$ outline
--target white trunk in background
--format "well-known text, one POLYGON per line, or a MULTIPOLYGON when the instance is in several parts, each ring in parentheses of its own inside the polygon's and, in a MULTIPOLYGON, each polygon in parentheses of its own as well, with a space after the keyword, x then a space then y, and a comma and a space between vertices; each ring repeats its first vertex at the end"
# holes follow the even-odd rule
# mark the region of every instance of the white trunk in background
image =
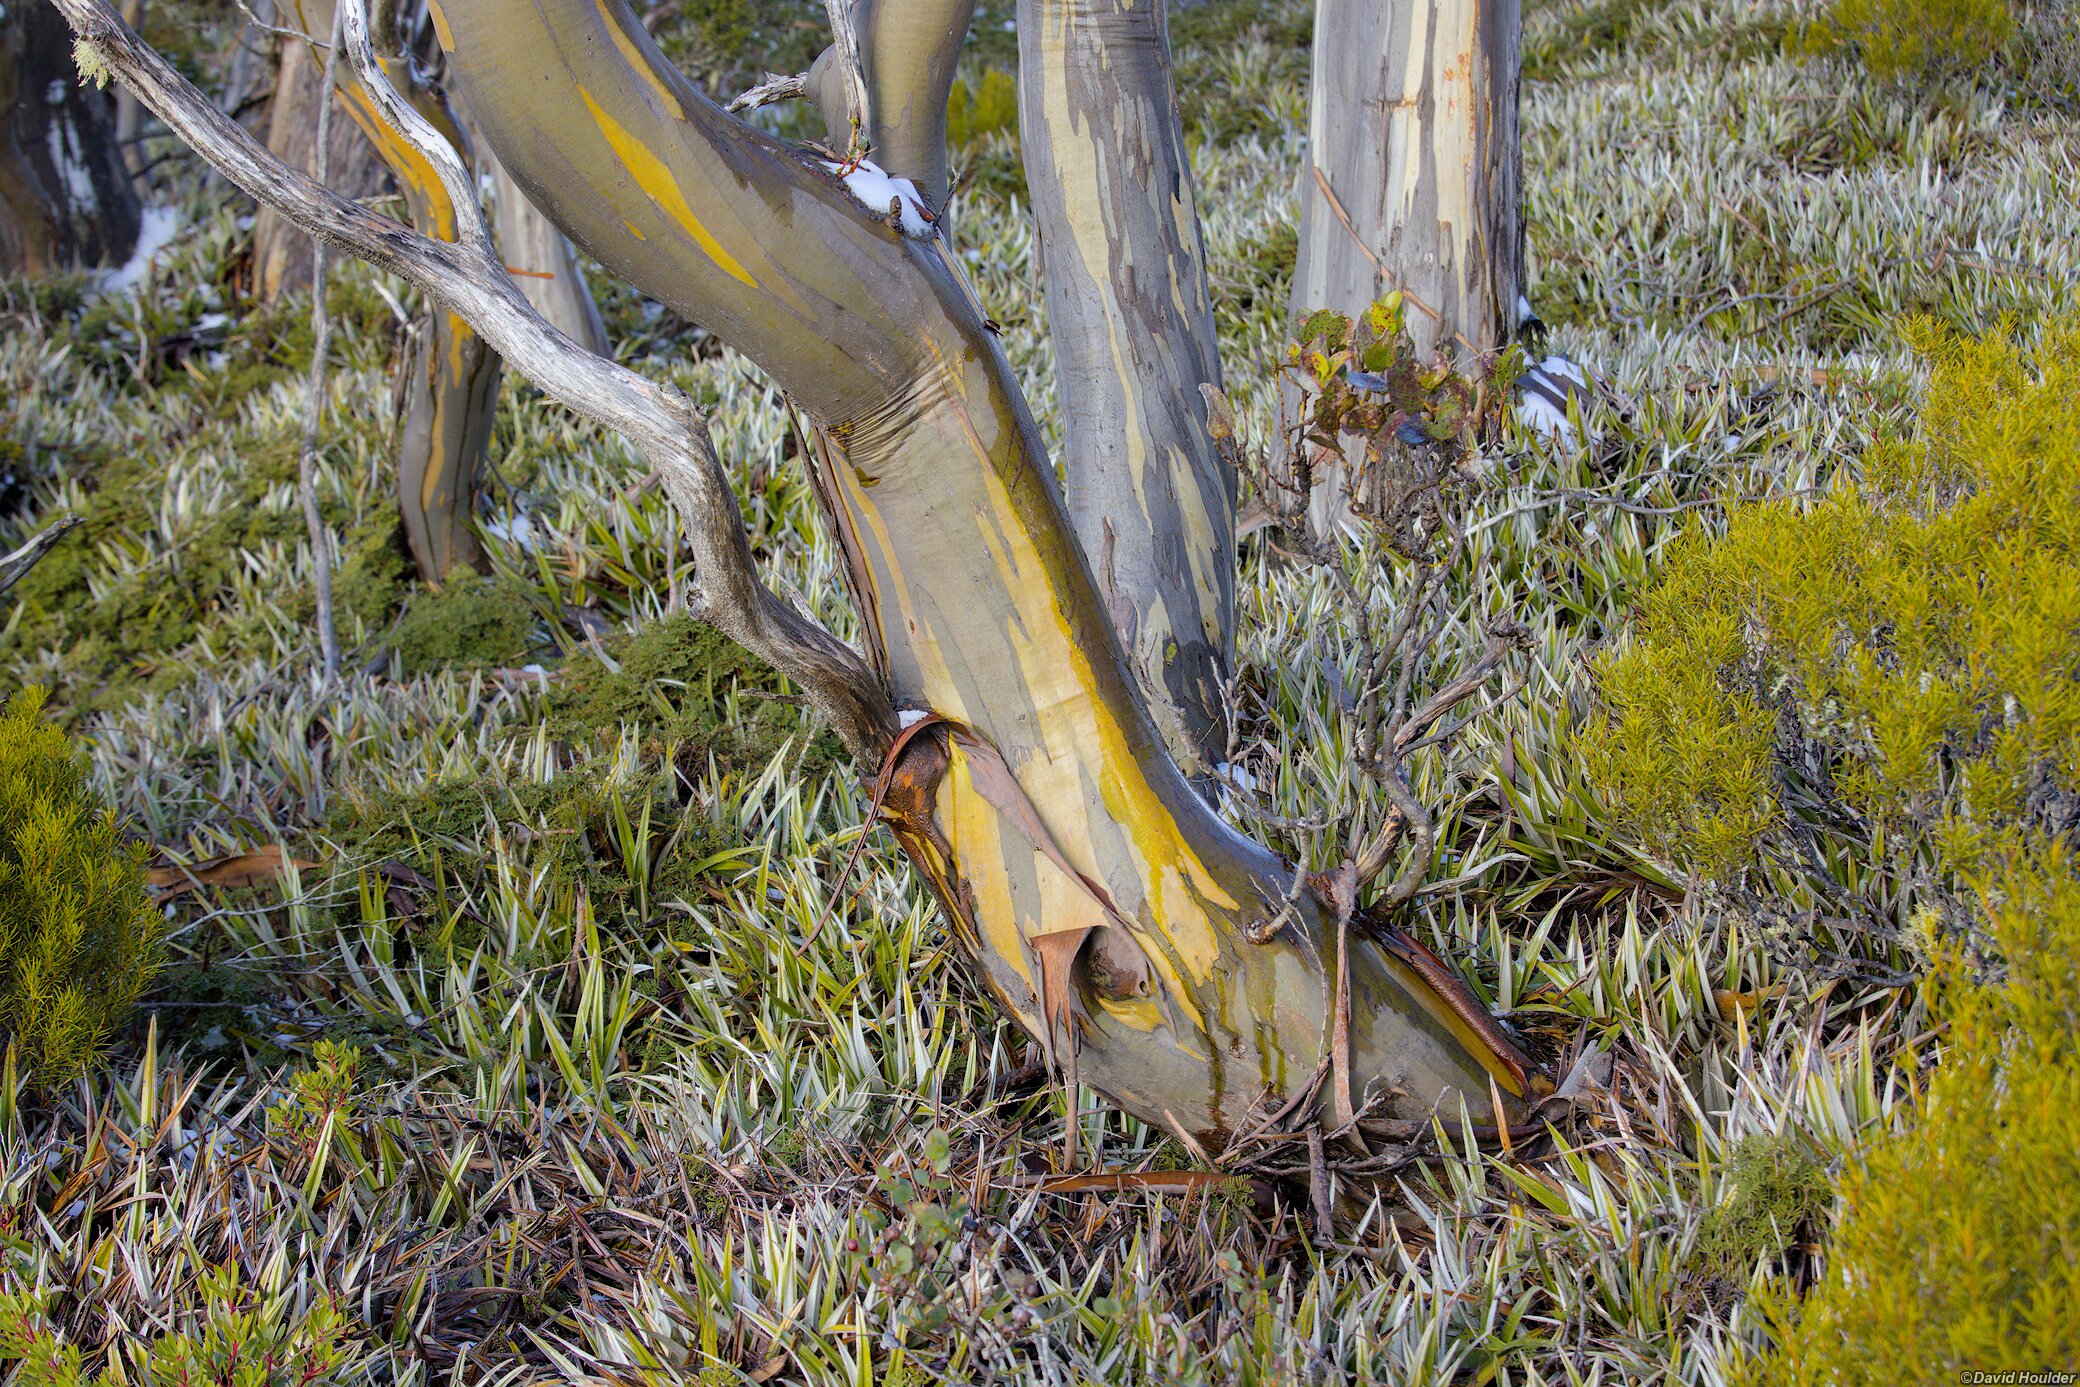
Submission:
MULTIPOLYGON (((1519 114, 1520 0, 1316 0, 1308 158, 1300 176, 1301 233, 1291 304, 1295 317, 1326 307, 1354 316, 1391 289, 1406 292, 1406 322, 1420 354, 1446 349, 1462 367, 1511 340, 1523 281, 1519 114)), ((1317 497, 1318 520, 1328 499, 1340 499, 1340 483, 1317 497)))
POLYGON ((491 196, 499 245, 523 295, 544 318, 588 350, 611 359, 612 353, 603 320, 587 283, 577 251, 559 229, 536 208, 481 142, 477 143, 491 178, 491 196))

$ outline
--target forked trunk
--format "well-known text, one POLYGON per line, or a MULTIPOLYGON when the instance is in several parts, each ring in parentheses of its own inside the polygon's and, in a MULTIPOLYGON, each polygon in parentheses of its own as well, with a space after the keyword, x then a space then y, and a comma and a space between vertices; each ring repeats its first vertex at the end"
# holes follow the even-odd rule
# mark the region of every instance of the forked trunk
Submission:
POLYGON ((41 276, 68 268, 120 263, 130 255, 140 230, 141 208, 115 141, 112 94, 82 82, 72 59, 72 36, 62 17, 41 0, 29 0, 0 8, 0 276, 41 276))
POLYGON ((1133 1113, 1218 1144, 1260 1107, 1304 1095, 1330 1049, 1348 1047, 1345 1091, 1394 1118, 1490 1111, 1491 1080, 1514 1115, 1528 1089, 1525 1074, 1413 967, 1353 930, 1345 962, 1331 908, 1272 853, 1226 826, 1181 774, 1155 726, 1009 366, 944 242, 875 185, 870 206, 849 196, 830 167, 726 116, 669 66, 625 7, 610 0, 445 0, 436 12, 450 65, 491 146, 532 198, 596 259, 756 359, 825 429, 820 488, 848 558, 871 659, 895 702, 949 720, 910 741, 893 768, 890 812, 904 847, 932 883, 992 992, 1059 1061, 1133 1113), (1352 1007, 1339 1041, 1333 982, 1346 966, 1352 1007))
MULTIPOLYGON (((758 360, 822 427, 815 474, 859 599, 869 666, 756 584, 741 519, 698 417, 676 392, 585 355, 526 307, 474 220, 458 246, 422 240, 298 184, 284 189, 228 122, 193 98, 176 110, 176 77, 140 57, 100 0, 57 0, 75 22, 154 86, 158 110, 240 182, 471 317, 495 344, 572 407, 623 430, 661 473, 698 556, 689 605, 787 670, 863 757, 882 756, 886 813, 992 992, 1063 1068, 1141 1117, 1213 1147, 1271 1114, 1407 1135, 1432 1114, 1521 1117, 1539 1085, 1481 1010, 1419 952, 1351 926, 1352 870, 1313 883, 1224 823, 1195 791, 1166 749, 1065 507, 1014 375, 946 245, 903 191, 872 172, 852 175, 727 117, 671 68, 619 0, 448 0, 434 11, 443 47, 491 146, 532 198, 597 259, 758 360), (901 733, 891 703, 924 714, 901 733)), ((467 170, 427 127, 418 138, 447 187, 468 193, 467 170)))
MULTIPOLYGON (((1300 177, 1301 233, 1290 306, 1296 318, 1325 307, 1355 318, 1388 291, 1403 291, 1406 326, 1420 356, 1442 351, 1464 368, 1513 339, 1523 278, 1519 111, 1520 0, 1316 0, 1307 164, 1300 177)), ((1312 510, 1319 531, 1340 511, 1341 473, 1322 480, 1312 510)), ((1284 401, 1290 413, 1298 399, 1289 388, 1284 401)))

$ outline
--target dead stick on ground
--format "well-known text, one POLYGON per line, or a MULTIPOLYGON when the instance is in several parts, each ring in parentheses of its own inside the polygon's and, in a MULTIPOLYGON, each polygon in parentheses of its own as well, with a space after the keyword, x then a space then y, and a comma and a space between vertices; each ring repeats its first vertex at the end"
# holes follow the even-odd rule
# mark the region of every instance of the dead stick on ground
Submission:
MULTIPOLYGON (((326 305, 328 246, 323 240, 313 237, 312 307, 314 338, 306 434, 299 462, 299 495, 313 553, 316 613, 325 679, 328 684, 337 678, 340 659, 333 611, 330 539, 319 508, 316 487, 321 428, 327 401, 327 361, 329 345, 329 316, 326 305)), ((319 94, 315 181, 323 187, 328 180, 330 119, 341 37, 341 12, 336 8, 319 94)))

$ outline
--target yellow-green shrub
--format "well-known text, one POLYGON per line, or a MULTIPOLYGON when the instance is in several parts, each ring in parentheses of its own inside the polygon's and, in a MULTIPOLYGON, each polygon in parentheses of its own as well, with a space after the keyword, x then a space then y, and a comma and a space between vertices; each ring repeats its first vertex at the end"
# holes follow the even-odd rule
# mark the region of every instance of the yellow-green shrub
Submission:
POLYGON ((1917 439, 1875 444, 1854 483, 1811 505, 1790 501, 1735 509, 1722 539, 1692 534, 1644 600, 1636 640, 1600 665, 1606 711, 1577 748, 1623 824, 1670 858, 1706 875, 1737 882, 1763 842, 1797 815, 1871 830, 1842 840, 1883 872, 1912 857, 1918 884, 1902 899, 1939 899, 1973 918, 1969 947, 1931 932, 1936 1013, 1946 1024, 1944 1049, 1911 1126, 1877 1136, 1843 1176, 1841 1213, 1820 1278, 1802 1304, 1781 1280, 1762 1283, 1757 1306, 1775 1347, 1741 1368, 1758 1383, 1956 1382, 1963 1368, 2058 1367, 2080 1360, 2080 992, 2080 794, 2080 414, 2080 322, 2049 328, 2033 351, 2004 338, 1969 344, 1914 332, 1934 366, 1917 439))
POLYGON ((111 1028, 126 1015, 160 960, 161 924, 143 889, 141 851, 123 845, 113 815, 87 784, 85 768, 62 732, 42 719, 44 690, 34 687, 14 695, 0 714, 0 1043, 14 1046, 18 1063, 45 1085, 62 1081, 97 1056, 111 1028))
POLYGON ((973 86, 964 79, 955 82, 949 94, 946 141, 949 148, 959 149, 989 134, 1017 129, 1018 116, 1016 80, 1007 73, 991 68, 983 70, 973 86))
POLYGON ((2017 26, 2009 0, 1835 0, 1825 17, 1810 30, 1807 47, 1818 52, 1854 51, 1874 76, 1889 82, 1937 77, 1983 67, 2013 40, 2017 26))
POLYGON ((1969 874, 2014 830, 2050 820, 2080 779, 2080 416, 2069 406, 2080 386, 2080 324, 2062 325, 2031 353, 2004 339, 1969 345, 1916 332, 1934 367, 1918 440, 1874 444, 1859 482, 1810 505, 1791 500, 1736 509, 1722 538, 1688 535, 1640 608, 1636 640, 1603 660, 1599 677, 1609 716, 1586 730, 1577 749, 1624 827, 1674 863, 1715 878, 1734 875, 1782 814, 1787 790, 1825 797, 1888 833, 1935 843, 1954 873, 1969 874), (1781 750, 1790 742, 1821 760, 1823 784, 1794 784, 1781 750))
POLYGON ((1773 1352, 1744 1366, 1749 1380, 1798 1387, 1859 1382, 1955 1384, 1964 1369, 2068 1367, 2080 1362, 2080 1060, 2074 1045, 2080 1006, 2080 865, 2059 848, 2034 858, 2020 854, 1987 875, 1985 901, 1996 946, 2007 962, 2003 982, 1980 983, 1954 955, 1945 967, 1948 1041, 1912 1127, 1876 1139, 1844 1176, 1842 1215, 1820 1280, 1801 1304, 1780 1285, 1764 1287, 1757 1305, 1777 1344, 1773 1352))

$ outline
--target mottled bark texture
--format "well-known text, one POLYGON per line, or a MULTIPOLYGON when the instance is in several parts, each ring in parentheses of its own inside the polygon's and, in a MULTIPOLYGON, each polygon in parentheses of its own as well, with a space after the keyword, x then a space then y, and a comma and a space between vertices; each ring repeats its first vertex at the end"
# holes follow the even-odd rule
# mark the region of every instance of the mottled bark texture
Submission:
MULTIPOLYGON (((1443 351, 1465 368, 1513 338, 1524 274, 1519 113, 1520 0, 1316 0, 1307 164, 1300 176, 1301 232, 1290 306, 1296 320, 1325 307, 1356 317, 1389 290, 1405 292, 1405 322, 1419 355, 1443 351)), ((1322 467, 1309 511, 1317 534, 1334 529, 1345 512, 1345 481, 1338 466, 1322 467)), ((1283 403, 1289 419, 1299 407, 1297 390, 1288 386, 1283 403)))
MULTIPOLYGON (((309 44, 278 35, 276 41, 277 65, 267 124, 267 146, 289 166, 306 174, 316 167, 315 143, 324 54, 309 44)), ((284 294, 308 290, 312 264, 309 237, 273 210, 263 205, 253 224, 252 287, 259 300, 272 302, 284 294)), ((351 122, 333 121, 330 130, 327 184, 350 199, 366 199, 384 191, 389 181, 373 146, 351 122)), ((305 21, 330 25, 330 7, 312 9, 301 19, 292 0, 282 0, 275 6, 275 23, 296 30, 305 21)), ((320 42, 329 29, 319 28, 320 42)))
MULTIPOLYGON (((219 165, 385 267, 400 267, 560 399, 624 431, 662 474, 697 551, 693 607, 799 680, 872 765, 891 744, 894 706, 929 710, 938 717, 888 759, 886 814, 991 992, 1060 1065, 1134 1113, 1217 1146, 1270 1106, 1334 1121, 1348 1092, 1377 1118, 1419 1121, 1436 1111, 1522 1114, 1536 1082, 1445 983, 1367 933, 1342 929, 1349 893, 1296 881, 1291 866, 1228 827, 1197 794, 1166 750, 1076 536, 1013 372, 942 239, 859 202, 823 160, 729 118, 671 68, 619 0, 442 0, 436 14, 451 68, 494 151, 531 197, 605 266, 715 331, 759 363, 821 427, 815 477, 861 598, 864 662, 753 584, 743 527, 697 416, 679 395, 581 352, 532 313, 469 224, 460 248, 365 224, 338 200, 303 201, 228 154, 219 165), (1342 1083, 1318 1082, 1333 1053, 1342 1083)), ((181 128, 201 143, 235 138, 221 117, 181 128)), ((107 16, 105 0, 56 0, 70 15, 107 16)), ((449 187, 468 175, 427 132, 449 187)))
POLYGON ((35 277, 74 267, 121 263, 131 254, 139 232, 141 208, 114 139, 113 94, 82 83, 73 61, 71 33, 61 17, 41 0, 10 0, 0 12, 0 275, 35 277))
POLYGON ((1409 295, 1408 327, 1420 354, 1442 347, 1462 360, 1498 348, 1512 337, 1523 276, 1523 235, 1520 212, 1519 0, 1317 0, 1309 122, 1309 162, 1300 179, 1302 226, 1292 302, 1296 316, 1327 306, 1354 316, 1391 288, 1409 295))
POLYGON ((1163 0, 1019 0, 1021 132, 1057 370, 1067 502, 1076 536, 1095 569, 1102 598, 1170 751, 1190 774, 1201 775, 1225 758, 1225 686, 1233 654, 1235 476, 1208 434, 1201 384, 1221 385, 1200 227, 1175 98, 1163 0))

